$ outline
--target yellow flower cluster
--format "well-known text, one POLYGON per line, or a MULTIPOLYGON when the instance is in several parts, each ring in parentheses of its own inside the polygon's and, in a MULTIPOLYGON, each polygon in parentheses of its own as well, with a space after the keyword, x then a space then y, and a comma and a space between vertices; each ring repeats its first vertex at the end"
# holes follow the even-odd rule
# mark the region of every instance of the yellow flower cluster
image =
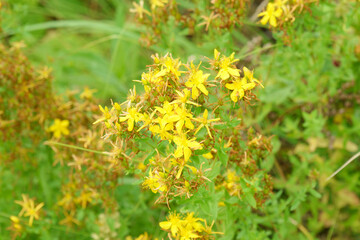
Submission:
POLYGON ((141 167, 141 171, 149 170, 142 185, 155 193, 159 193, 167 198, 172 195, 182 195, 191 196, 191 191, 196 189, 208 180, 204 174, 205 170, 201 170, 197 167, 191 164, 192 157, 212 152, 214 142, 221 141, 216 135, 218 131, 213 125, 222 124, 220 114, 217 110, 221 109, 220 102, 215 98, 229 98, 235 103, 243 99, 248 102, 254 96, 250 91, 261 83, 253 77, 253 72, 244 67, 244 77, 240 76, 240 70, 233 64, 239 60, 234 58, 234 53, 227 57, 214 50, 215 59, 210 61, 210 66, 216 73, 214 80, 209 80, 212 72, 205 69, 200 69, 202 62, 196 65, 192 62, 184 65, 179 59, 175 59, 169 54, 163 57, 153 56, 154 64, 149 66, 148 71, 142 74, 142 79, 138 80, 144 87, 145 93, 138 95, 134 86, 127 99, 124 103, 112 103, 112 109, 100 106, 101 116, 95 123, 102 123, 105 132, 104 139, 108 140, 114 146, 113 155, 117 163, 121 163, 126 166, 133 163, 141 167), (150 159, 149 163, 143 161, 145 157, 138 148, 137 140, 151 138, 155 146, 165 141, 167 144, 160 154, 156 146, 154 150, 158 156, 150 159), (189 171, 184 171, 185 167, 189 171), (214 115, 218 117, 211 118, 214 115))
POLYGON ((212 225, 208 226, 205 219, 199 218, 194 217, 194 212, 187 213, 186 217, 183 216, 174 212, 167 217, 167 221, 160 222, 159 224, 162 229, 169 232, 169 238, 173 237, 177 240, 205 239, 208 239, 209 235, 214 234, 223 234, 219 232, 212 232, 212 225))
POLYGON ((259 14, 258 13, 258 17, 263 17, 260 21, 261 25, 266 25, 268 22, 273 28, 278 27, 282 25, 287 22, 291 22, 295 21, 294 13, 301 13, 306 5, 311 3, 318 2, 318 0, 276 0, 273 2, 269 2, 265 10, 259 14))

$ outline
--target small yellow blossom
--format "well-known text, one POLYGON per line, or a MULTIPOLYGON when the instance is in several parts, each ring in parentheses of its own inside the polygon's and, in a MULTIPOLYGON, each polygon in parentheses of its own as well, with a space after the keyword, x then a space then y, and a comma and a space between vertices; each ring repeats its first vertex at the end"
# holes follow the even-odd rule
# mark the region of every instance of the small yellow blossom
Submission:
POLYGON ((203 118, 194 119, 194 120, 199 122, 201 123, 200 125, 195 132, 195 134, 201 129, 204 127, 206 128, 209 135, 212 140, 212 136, 209 128, 209 124, 212 122, 218 121, 221 119, 219 118, 209 120, 208 117, 208 111, 206 108, 203 114, 203 118))
POLYGON ((253 83, 247 83, 247 82, 246 78, 237 78, 236 80, 231 83, 226 84, 225 87, 229 89, 229 90, 233 90, 233 91, 230 96, 231 100, 236 103, 237 101, 242 99, 244 96, 246 90, 250 90, 255 87, 255 84, 253 83))
POLYGON ((168 1, 169 0, 150 0, 151 8, 153 10, 154 10, 158 7, 161 8, 165 6, 166 3, 167 5, 168 1))
POLYGON ((24 215, 25 217, 29 217, 29 226, 32 226, 34 218, 35 220, 39 219, 39 213, 40 209, 44 206, 44 203, 41 203, 35 206, 35 203, 33 199, 29 199, 27 195, 22 195, 23 201, 16 201, 14 202, 22 206, 22 209, 18 216, 20 216, 24 215))
POLYGON ((176 235, 180 230, 182 228, 183 222, 181 219, 180 215, 175 213, 171 213, 167 218, 168 221, 164 221, 159 223, 160 227, 166 230, 170 229, 172 236, 175 237, 176 235))
POLYGON ((11 224, 11 226, 7 229, 10 230, 12 233, 12 239, 17 239, 18 236, 21 236, 23 230, 23 226, 21 225, 20 220, 18 217, 14 216, 10 216, 11 224))
POLYGON ((233 53, 228 57, 223 56, 220 60, 219 67, 220 69, 216 77, 216 78, 220 78, 223 80, 227 80, 230 76, 235 77, 239 77, 240 75, 240 70, 233 66, 233 62, 234 63, 240 60, 238 59, 234 59, 234 57, 235 53, 233 53))
POLYGON ((142 185, 145 187, 150 188, 153 193, 157 193, 158 191, 163 192, 165 192, 167 189, 167 185, 166 187, 164 176, 165 176, 164 173, 156 171, 153 172, 150 168, 149 175, 149 177, 146 177, 146 178, 142 185))
POLYGON ((135 107, 132 107, 128 109, 124 117, 120 117, 120 122, 122 122, 127 121, 128 127, 128 131, 132 131, 134 127, 134 124, 140 120, 140 117, 141 115, 135 107))
POLYGON ((199 90, 200 91, 207 96, 208 95, 208 91, 205 86, 206 86, 206 81, 210 74, 204 74, 202 70, 198 70, 200 63, 196 69, 193 64, 194 63, 191 63, 191 67, 192 71, 189 78, 185 84, 186 86, 187 87, 192 89, 192 97, 195 101, 197 99, 200 94, 199 90))
POLYGON ((80 94, 80 98, 83 99, 92 99, 93 95, 93 93, 94 93, 98 90, 92 89, 87 88, 89 87, 85 87, 83 92, 80 94))
POLYGON ((133 4, 134 8, 130 9, 130 12, 135 13, 137 14, 140 19, 143 19, 145 13, 147 15, 151 15, 150 12, 145 9, 144 8, 144 2, 145 1, 141 0, 140 1, 138 5, 136 2, 133 2, 133 4))
POLYGON ((194 126, 191 120, 193 116, 186 108, 182 106, 183 107, 176 106, 175 109, 175 114, 171 116, 170 117, 171 120, 177 123, 175 125, 178 132, 181 132, 183 128, 184 124, 187 129, 194 129, 194 126))
POLYGON ((190 104, 196 106, 200 106, 200 105, 194 102, 188 100, 190 96, 191 93, 190 92, 188 89, 185 89, 181 92, 176 90, 177 95, 176 100, 175 100, 170 104, 180 103, 182 107, 185 107, 185 104, 190 104))
POLYGON ((47 79, 49 78, 52 71, 52 68, 50 68, 47 66, 43 67, 42 69, 38 70, 39 75, 39 79, 47 79))
POLYGON ((159 125, 154 125, 149 127, 149 130, 154 134, 158 134, 162 140, 172 140, 173 137, 172 136, 169 131, 173 130, 173 123, 169 122, 169 120, 165 117, 161 119, 157 119, 157 120, 159 123, 159 125))
POLYGON ((60 138, 62 134, 63 135, 69 135, 69 129, 68 131, 69 122, 70 121, 66 120, 55 119, 54 123, 50 127, 48 130, 51 132, 53 132, 53 136, 56 138, 60 138))
POLYGON ((176 80, 178 80, 180 75, 182 74, 182 71, 179 70, 180 66, 182 65, 179 59, 173 59, 170 54, 170 56, 165 56, 165 57, 160 59, 160 61, 162 68, 160 72, 156 75, 156 77, 160 77, 164 76, 168 74, 171 74, 175 76, 176 80))
POLYGON ((97 123, 105 121, 110 119, 112 115, 111 114, 111 113, 113 109, 110 112, 107 106, 106 105, 104 109, 100 104, 99 107, 99 108, 102 113, 103 113, 103 117, 94 122, 93 124, 97 124, 97 123))
POLYGON ((60 221, 59 224, 62 225, 70 226, 70 228, 73 224, 78 225, 80 225, 80 223, 75 217, 75 211, 71 210, 73 211, 70 211, 69 213, 65 211, 64 214, 65 218, 60 221))
POLYGON ((264 88, 264 87, 260 82, 260 81, 254 78, 253 75, 253 71, 250 71, 248 68, 244 67, 243 68, 244 73, 245 77, 244 75, 245 79, 252 85, 249 85, 249 90, 255 87, 255 83, 259 84, 260 86, 264 88))
POLYGON ((91 203, 93 199, 93 194, 94 196, 93 192, 85 190, 83 190, 80 195, 80 196, 75 199, 75 202, 81 204, 82 208, 85 209, 89 202, 90 203, 91 203))
POLYGON ((195 150, 200 149, 202 148, 201 144, 197 142, 195 138, 189 139, 188 140, 185 133, 180 133, 180 135, 178 136, 174 136, 173 140, 177 146, 177 148, 174 154, 175 157, 178 158, 184 156, 185 161, 187 162, 189 159, 192 153, 191 149, 195 150))
POLYGON ((263 18, 260 20, 261 24, 266 25, 268 21, 270 25, 274 27, 277 27, 277 18, 278 18, 282 15, 283 11, 280 7, 275 8, 277 7, 272 3, 268 3, 266 10, 267 11, 261 12, 258 16, 263 18))

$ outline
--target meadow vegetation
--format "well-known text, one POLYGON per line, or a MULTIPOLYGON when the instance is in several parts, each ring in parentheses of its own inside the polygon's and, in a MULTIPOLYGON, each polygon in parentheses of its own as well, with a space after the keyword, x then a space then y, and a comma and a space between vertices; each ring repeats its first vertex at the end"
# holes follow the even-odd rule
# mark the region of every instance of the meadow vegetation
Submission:
POLYGON ((356 0, 144 0, 7 0, 1 0, 0 8, 0 239, 92 239, 96 240, 215 239, 223 240, 238 239, 360 239, 360 175, 359 171, 360 113, 360 2, 356 0))

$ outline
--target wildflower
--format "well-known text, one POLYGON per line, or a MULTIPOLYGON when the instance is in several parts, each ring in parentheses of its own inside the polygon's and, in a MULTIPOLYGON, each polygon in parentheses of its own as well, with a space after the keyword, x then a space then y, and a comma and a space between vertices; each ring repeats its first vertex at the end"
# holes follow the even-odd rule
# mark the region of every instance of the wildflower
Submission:
POLYGON ((172 140, 173 137, 172 136, 169 132, 170 131, 174 128, 172 123, 165 117, 161 119, 156 120, 159 121, 159 125, 150 126, 149 129, 152 133, 155 133, 159 135, 162 140, 172 140))
POLYGON ((166 100, 163 104, 163 107, 157 107, 156 105, 155 109, 162 114, 166 116, 174 115, 173 114, 173 105, 172 105, 167 101, 166 100))
POLYGON ((21 236, 23 229, 22 224, 21 226, 20 219, 18 217, 14 216, 10 216, 11 224, 11 226, 7 229, 10 230, 12 233, 12 239, 16 239, 19 236, 21 236))
POLYGON ((210 226, 208 226, 206 220, 205 221, 205 226, 203 230, 204 233, 205 231, 205 233, 210 235, 211 234, 225 234, 222 232, 214 232, 213 233, 212 228, 214 224, 214 220, 210 226))
POLYGON ((206 108, 203 114, 203 118, 194 119, 194 120, 199 122, 201 123, 200 125, 195 132, 195 134, 204 127, 206 128, 209 135, 212 140, 212 136, 209 128, 209 123, 213 122, 218 121, 221 119, 219 118, 208 120, 208 111, 206 108))
POLYGON ((191 225, 186 225, 186 227, 181 228, 181 232, 180 234, 181 236, 180 240, 189 240, 199 238, 201 237, 197 234, 196 233, 194 229, 193 229, 191 225))
POLYGON ((195 218, 194 216, 194 212, 190 212, 192 213, 187 213, 187 215, 185 219, 184 220, 185 224, 189 226, 197 232, 201 232, 203 229, 203 225, 198 221, 204 221, 200 218, 195 218))
POLYGON ((176 122, 176 125, 175 125, 178 132, 181 132, 184 125, 185 125, 186 128, 190 129, 194 129, 194 126, 191 120, 193 116, 192 114, 188 112, 188 110, 184 107, 182 107, 176 106, 175 111, 176 114, 173 115, 169 117, 172 121, 176 122))
POLYGON ((150 125, 153 121, 153 116, 154 118, 155 111, 150 115, 146 113, 145 113, 141 115, 140 114, 139 121, 143 121, 143 125, 137 130, 138 132, 142 130, 144 128, 148 126, 150 126, 150 125))
POLYGON ((143 19, 144 14, 149 15, 150 15, 150 12, 145 9, 144 8, 144 2, 145 1, 141 0, 140 1, 138 5, 136 2, 133 2, 134 8, 130 9, 130 12, 135 13, 137 14, 140 19, 143 19))
POLYGON ((15 216, 10 216, 10 221, 11 219, 14 228, 18 230, 21 230, 22 228, 22 226, 21 226, 19 218, 15 216))
POLYGON ((260 82, 260 81, 254 78, 253 75, 253 71, 250 71, 248 68, 244 67, 243 66, 244 75, 246 76, 244 76, 250 84, 248 88, 252 88, 251 89, 255 87, 255 83, 259 84, 260 86, 264 88, 264 87, 260 82))
POLYGON ((179 214, 173 213, 171 213, 167 219, 169 221, 164 221, 159 223, 160 227, 166 230, 170 229, 172 236, 175 237, 178 232, 179 232, 182 227, 183 223, 181 219, 179 214))
POLYGON ((153 193, 157 193, 158 191, 163 192, 167 191, 167 187, 165 183, 164 176, 165 176, 164 173, 156 171, 154 175, 151 169, 150 169, 149 173, 149 177, 146 177, 146 179, 143 183, 143 186, 149 188, 153 193))
POLYGON ((73 224, 78 225, 80 225, 80 223, 75 217, 75 211, 73 210, 72 209, 69 213, 65 211, 64 214, 65 218, 60 221, 59 224, 62 225, 72 226, 73 224))
POLYGON ((15 201, 15 203, 20 205, 21 207, 22 205, 22 210, 20 211, 19 216, 22 216, 28 208, 29 207, 30 201, 27 195, 23 194, 22 193, 22 197, 23 201, 15 201))
POLYGON ((125 114, 125 117, 120 117, 120 122, 122 122, 127 121, 128 127, 128 131, 132 131, 134 127, 134 124, 139 121, 141 115, 135 107, 130 107, 125 114))
POLYGON ((85 87, 83 92, 80 94, 80 98, 83 99, 92 99, 93 95, 93 93, 94 93, 98 90, 92 89, 87 88, 89 87, 85 87))
POLYGON ((205 26, 205 31, 208 31, 208 29, 212 21, 216 19, 219 15, 220 14, 214 14, 214 12, 211 12, 209 17, 208 15, 208 17, 204 15, 200 17, 204 19, 205 20, 201 23, 197 25, 200 26, 205 25, 206 27, 205 26))
MULTIPOLYGON (((179 79, 180 74, 181 76, 182 71, 179 71, 179 69, 181 65, 181 63, 179 59, 174 59, 170 56, 165 56, 161 61, 162 70, 157 74, 159 77, 170 73, 174 75, 176 79, 179 79)), ((166 0, 162 0, 160 1, 164 1, 166 0)), ((167 3, 167 0, 166 1, 167 3)))
POLYGON ((281 8, 278 8, 276 9, 274 4, 272 3, 268 3, 266 10, 267 11, 262 12, 257 16, 261 17, 262 16, 261 22, 264 26, 268 21, 271 26, 276 27, 277 25, 277 19, 275 18, 279 18, 282 14, 283 12, 281 8))
POLYGON ((52 126, 50 126, 49 131, 52 132, 53 132, 53 136, 56 138, 60 138, 62 134, 63 135, 69 135, 69 129, 68 131, 69 122, 70 121, 66 120, 55 119, 55 120, 52 126))
POLYGON ((195 150, 200 149, 202 148, 201 144, 197 142, 195 138, 191 139, 187 139, 186 134, 182 133, 181 132, 179 136, 174 136, 173 140, 177 146, 177 148, 174 154, 175 157, 178 158, 184 156, 185 161, 188 161, 192 153, 191 149, 195 150))
POLYGON ((52 69, 46 66, 44 67, 40 70, 38 70, 39 75, 39 79, 43 80, 44 79, 48 79, 52 71, 52 69))
POLYGON ((99 107, 99 108, 102 113, 103 113, 103 117, 94 122, 93 124, 98 124, 96 123, 102 122, 106 120, 109 120, 111 117, 111 113, 110 113, 108 108, 106 105, 104 109, 100 104, 99 107))
POLYGON ((179 103, 184 107, 186 103, 189 104, 196 106, 200 106, 200 105, 194 102, 188 100, 190 95, 190 91, 188 89, 184 89, 183 92, 177 91, 176 89, 177 96, 175 101, 174 99, 174 101, 170 103, 172 104, 179 103))
POLYGON ((128 90, 130 91, 130 95, 127 97, 128 101, 132 102, 136 102, 135 101, 137 97, 136 91, 136 87, 134 84, 133 89, 128 90))
POLYGON ((157 9, 156 8, 156 7, 160 7, 161 8, 165 6, 166 3, 167 5, 168 1, 169 0, 150 0, 151 8, 153 10, 157 9))
POLYGON ((81 204, 82 208, 85 209, 88 203, 91 203, 93 199, 93 193, 89 191, 84 190, 84 191, 81 192, 80 196, 75 199, 76 202, 81 204))
POLYGON ((200 94, 199 90, 200 91, 207 96, 208 95, 208 91, 205 86, 206 85, 206 81, 210 74, 203 74, 203 71, 198 69, 200 65, 200 63, 196 69, 193 64, 192 62, 191 64, 192 68, 192 72, 187 82, 185 83, 186 87, 191 88, 192 88, 192 97, 195 101, 197 99, 200 94))
POLYGON ((33 199, 29 199, 27 195, 22 195, 23 201, 16 201, 14 202, 22 206, 22 209, 18 216, 20 216, 24 215, 25 217, 29 217, 29 226, 32 226, 34 218, 37 219, 39 219, 39 213, 40 209, 44 206, 44 203, 40 203, 36 207, 33 199))
POLYGON ((57 202, 58 205, 63 207, 65 209, 70 209, 72 207, 73 203, 73 199, 72 194, 71 194, 67 192, 62 199, 57 202))
MULTIPOLYGON (((220 78, 223 80, 227 80, 230 76, 235 77, 239 77, 240 75, 240 70, 233 66, 233 62, 234 63, 240 60, 238 59, 234 59, 234 57, 235 53, 233 53, 228 57, 223 56, 220 60, 219 67, 220 69, 216 77, 216 78, 220 78)), ((214 55, 216 55, 216 52, 214 52, 214 55)))
POLYGON ((242 99, 244 96, 246 90, 250 90, 255 87, 255 84, 253 83, 247 83, 246 78, 237 78, 236 80, 231 83, 226 84, 225 87, 229 89, 229 90, 233 90, 233 91, 230 96, 230 97, 233 102, 237 102, 237 101, 242 99))

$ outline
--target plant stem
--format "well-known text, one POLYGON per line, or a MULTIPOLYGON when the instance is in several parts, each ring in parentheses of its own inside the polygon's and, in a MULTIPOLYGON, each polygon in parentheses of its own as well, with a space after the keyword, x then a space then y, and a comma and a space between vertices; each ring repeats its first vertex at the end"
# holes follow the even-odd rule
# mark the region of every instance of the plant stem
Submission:
POLYGON ((57 142, 49 141, 47 141, 43 144, 50 145, 55 145, 65 147, 76 149, 80 150, 94 153, 108 156, 111 155, 107 152, 103 152, 95 150, 85 148, 73 145, 57 142))

